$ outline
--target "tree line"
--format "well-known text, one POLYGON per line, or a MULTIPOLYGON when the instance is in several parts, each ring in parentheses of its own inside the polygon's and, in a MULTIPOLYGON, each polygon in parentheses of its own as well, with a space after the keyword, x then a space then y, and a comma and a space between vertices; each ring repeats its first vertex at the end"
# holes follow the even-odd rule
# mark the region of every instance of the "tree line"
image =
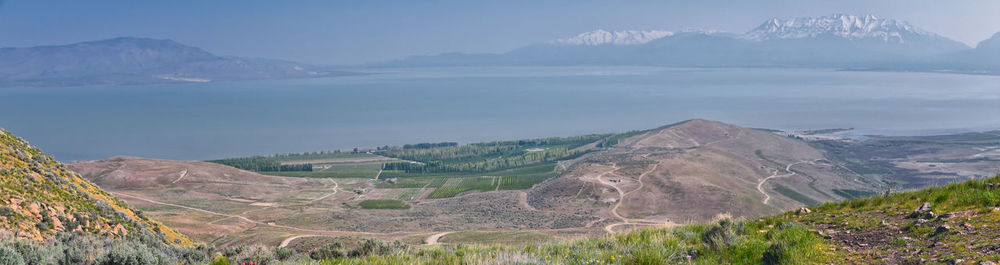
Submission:
MULTIPOLYGON (((436 148, 453 147, 458 146, 458 142, 441 142, 439 143, 425 143, 411 144, 407 144, 403 145, 403 149, 427 149, 436 148)), ((387 146, 385 149, 389 149, 387 146)))
POLYGON ((408 160, 427 161, 423 164, 404 162, 385 163, 383 167, 384 170, 398 170, 410 173, 438 173, 461 172, 484 172, 526 166, 539 163, 561 160, 584 152, 582 151, 572 151, 564 147, 557 147, 535 152, 511 152, 511 146, 502 146, 484 147, 464 146, 458 150, 437 150, 437 152, 427 152, 423 154, 413 154, 401 157, 419 158, 424 160, 403 158, 408 160), (462 157, 455 157, 456 154, 475 154, 462 157), (497 153, 503 153, 511 155, 490 155, 497 153), (439 159, 443 157, 448 157, 453 159, 439 159))
POLYGON ((271 157, 257 156, 250 157, 230 158, 225 159, 213 160, 206 161, 214 163, 221 164, 241 169, 259 172, 292 171, 312 171, 313 165, 308 164, 283 165, 279 162, 271 157))

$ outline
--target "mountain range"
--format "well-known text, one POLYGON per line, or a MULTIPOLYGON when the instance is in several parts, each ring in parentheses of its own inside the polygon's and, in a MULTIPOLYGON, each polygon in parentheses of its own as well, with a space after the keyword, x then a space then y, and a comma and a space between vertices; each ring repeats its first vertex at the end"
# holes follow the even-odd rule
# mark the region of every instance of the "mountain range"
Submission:
MULTIPOLYGON (((1000 74, 1000 34, 972 47, 917 27, 905 21, 868 16, 836 15, 808 18, 770 19, 750 31, 741 34, 712 31, 694 31, 676 32, 657 30, 627 30, 613 31, 597 30, 566 38, 534 44, 499 54, 446 53, 432 56, 415 56, 395 61, 371 65, 377 67, 474 66, 640 65, 679 67, 808 67, 865 70, 956 72, 990 74, 1000 74)), ((185 45, 168 39, 124 37, 63 45, 17 48, 0 48, 0 86, 64 86, 227 81, 321 77, 354 74, 291 62, 216 55, 199 48, 185 45)))
POLYGON ((199 48, 184 45, 168 39, 158 39, 123 37, 112 39, 77 43, 66 45, 0 49, 0 86, 33 86, 123 84, 178 82, 200 82, 290 78, 319 77, 344 73, 324 71, 315 67, 286 61, 219 56, 199 48))
POLYGON ((383 66, 463 66, 486 65, 646 65, 684 67, 808 67, 934 71, 947 70, 996 72, 1000 50, 1000 40, 996 36, 974 48, 934 33, 919 28, 905 21, 877 17, 873 15, 863 16, 837 14, 829 16, 807 18, 771 19, 743 34, 706 31, 674 32, 625 30, 612 32, 600 30, 580 34, 574 37, 531 45, 500 54, 466 54, 452 53, 430 56, 417 56, 383 64, 383 66))

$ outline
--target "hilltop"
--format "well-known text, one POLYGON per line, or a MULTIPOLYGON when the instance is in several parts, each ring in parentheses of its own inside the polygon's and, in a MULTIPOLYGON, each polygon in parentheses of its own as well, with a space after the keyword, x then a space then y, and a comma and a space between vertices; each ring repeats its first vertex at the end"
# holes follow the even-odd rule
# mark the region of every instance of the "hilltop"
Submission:
POLYGON ((571 209, 601 212, 613 223, 605 227, 608 231, 655 225, 684 223, 690 221, 708 221, 721 214, 730 214, 737 217, 757 217, 822 202, 849 199, 855 195, 874 192, 873 186, 856 181, 851 173, 825 158, 824 151, 813 147, 805 142, 770 131, 744 128, 718 122, 696 119, 647 131, 624 139, 609 149, 588 155, 575 164, 562 176, 540 185, 529 193, 529 202, 538 209, 571 209), (597 209, 611 206, 609 210, 597 209))

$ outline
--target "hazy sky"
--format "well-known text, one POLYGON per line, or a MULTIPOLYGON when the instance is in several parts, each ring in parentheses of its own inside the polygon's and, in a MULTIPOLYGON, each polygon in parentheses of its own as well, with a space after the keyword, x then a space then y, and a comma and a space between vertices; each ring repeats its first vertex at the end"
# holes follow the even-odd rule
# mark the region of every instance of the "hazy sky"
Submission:
POLYGON ((58 44, 125 36, 168 38, 219 54, 282 59, 325 64, 348 64, 383 61, 413 55, 426 55, 444 52, 501 52, 532 43, 570 36, 595 29, 661 29, 674 31, 700 29, 744 32, 773 17, 818 16, 836 13, 870 14, 907 20, 920 27, 972 45, 1000 31, 1000 0, 929 1, 925 0, 790 0, 590 1, 532 0, 477 1, 473 0, 415 1, 410 0, 390 1, 361 0, 323 1, 302 0, 288 1, 221 1, 183 0, 146 1, 128 0, 0 0, 0 47, 11 47, 58 44))

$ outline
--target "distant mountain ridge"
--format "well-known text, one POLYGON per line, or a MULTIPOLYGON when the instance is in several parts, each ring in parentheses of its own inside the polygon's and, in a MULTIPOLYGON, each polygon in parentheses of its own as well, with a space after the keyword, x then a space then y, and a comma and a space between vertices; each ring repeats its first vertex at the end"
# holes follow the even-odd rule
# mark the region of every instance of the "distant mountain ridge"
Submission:
MULTIPOLYGON (((524 65, 556 66, 565 65, 643 65, 681 67, 801 67, 904 70, 981 69, 986 65, 995 65, 996 60, 961 57, 962 53, 971 53, 972 48, 962 43, 922 29, 905 21, 878 17, 873 15, 861 16, 836 14, 829 16, 784 19, 774 18, 745 33, 739 34, 705 31, 675 32, 655 30, 640 31, 636 30, 604 31, 600 30, 583 33, 573 37, 531 45, 500 54, 468 54, 452 53, 433 56, 418 56, 383 64, 382 66, 449 66, 524 65)), ((976 49, 977 54, 986 52, 986 48, 976 49)))
POLYGON ((859 16, 836 14, 831 16, 821 17, 810 17, 786 19, 773 18, 742 36, 746 39, 760 41, 779 39, 796 39, 811 38, 825 35, 836 36, 848 39, 875 39, 890 42, 904 43, 908 37, 945 38, 938 35, 918 28, 905 21, 879 18, 873 15, 859 16))
POLYGON ((553 44, 576 45, 602 45, 606 44, 617 45, 631 45, 644 44, 657 39, 673 35, 675 33, 668 31, 660 31, 656 30, 650 31, 626 30, 609 32, 602 29, 599 29, 594 31, 582 33, 571 38, 559 39, 552 42, 553 44))
POLYGON ((198 82, 317 77, 334 75, 339 73, 322 71, 306 65, 281 61, 218 56, 199 48, 181 44, 169 39, 122 37, 111 39, 76 43, 67 45, 29 47, 25 48, 0 48, 0 86, 34 86, 157 83, 170 82, 198 82))

